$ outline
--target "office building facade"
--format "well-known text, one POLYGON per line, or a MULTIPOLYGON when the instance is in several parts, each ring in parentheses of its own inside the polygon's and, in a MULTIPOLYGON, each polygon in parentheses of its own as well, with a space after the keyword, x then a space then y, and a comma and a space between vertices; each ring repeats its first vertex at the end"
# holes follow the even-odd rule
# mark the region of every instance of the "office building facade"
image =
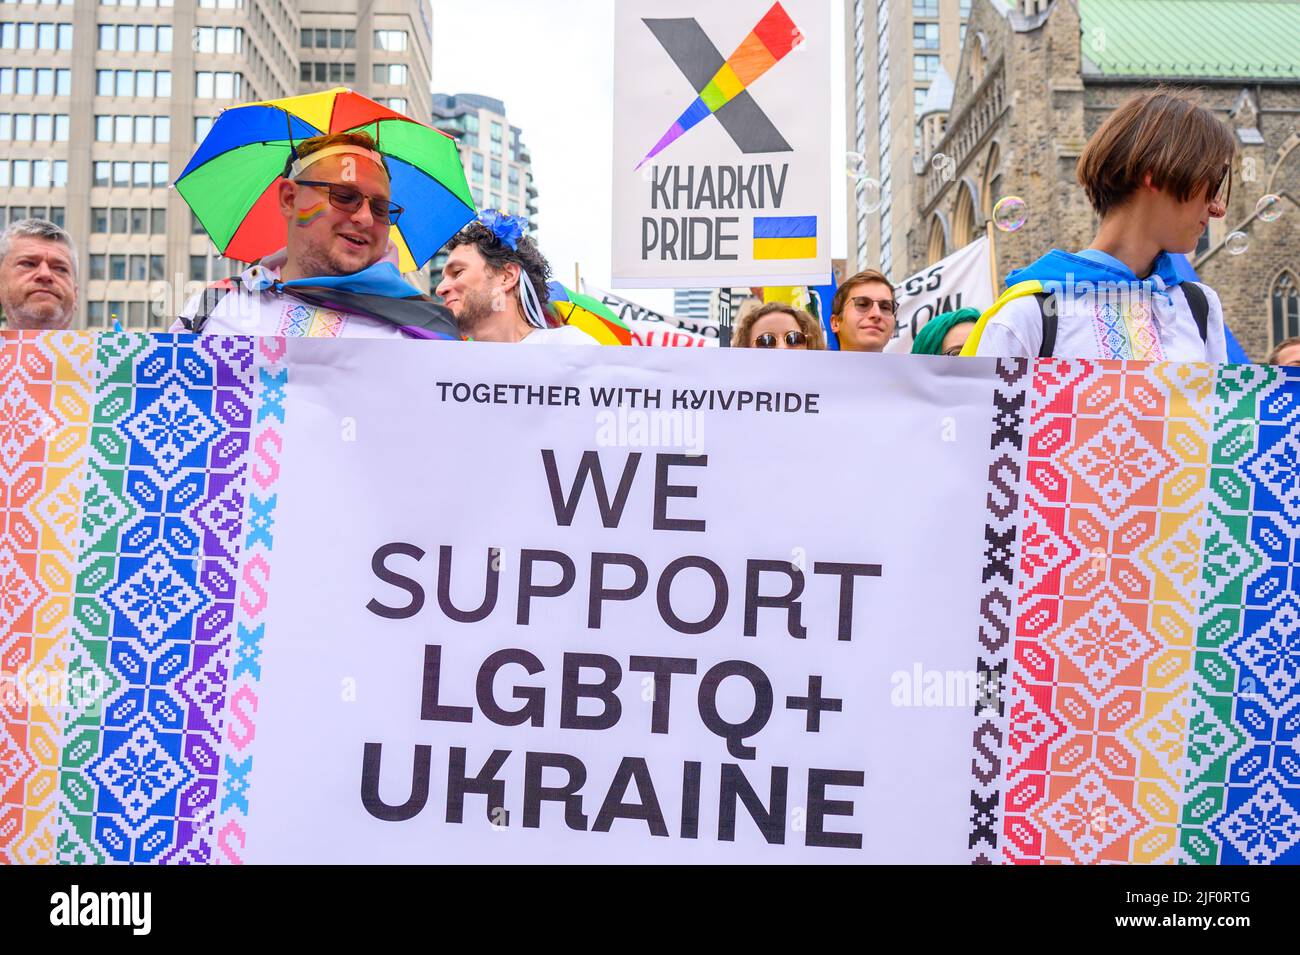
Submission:
POLYGON ((943 70, 951 77, 956 70, 972 0, 845 0, 847 150, 866 158, 861 175, 850 179, 847 202, 848 271, 876 267, 896 278, 902 277, 921 143, 918 118, 932 85, 943 70))
MULTIPOLYGON (((178 193, 169 187, 223 108, 244 102, 281 98, 333 85, 348 85, 376 98, 405 99, 414 116, 428 116, 431 30, 427 0, 375 0, 364 15, 323 0, 198 0, 192 3, 169 0, 47 0, 23 3, 0 1, 0 188, 4 188, 3 222, 34 216, 49 218, 69 230, 80 256, 78 325, 156 330, 170 325, 189 293, 242 267, 220 256, 178 193), (357 82, 303 83, 303 64, 317 62, 317 29, 340 74, 357 76, 357 82), (405 83, 374 83, 380 67, 406 66, 405 83)), ((400 71, 389 69, 384 78, 402 79, 400 71)))

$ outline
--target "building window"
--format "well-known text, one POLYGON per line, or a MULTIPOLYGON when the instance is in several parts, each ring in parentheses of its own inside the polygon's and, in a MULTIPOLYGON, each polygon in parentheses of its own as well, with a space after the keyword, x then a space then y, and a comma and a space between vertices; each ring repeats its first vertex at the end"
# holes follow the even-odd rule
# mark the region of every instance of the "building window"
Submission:
POLYGON ((390 98, 380 98, 376 101, 393 111, 404 114, 408 108, 408 104, 406 98, 396 97, 390 98))
POLYGON ((939 15, 939 0, 913 0, 912 5, 913 16, 918 18, 922 17, 937 18, 939 15))
POLYGON ((195 96, 199 98, 232 99, 237 98, 242 95, 242 74, 237 72, 213 72, 201 71, 196 73, 195 96))
POLYGON ((914 70, 913 79, 919 81, 928 81, 934 78, 940 68, 940 57, 936 55, 924 54, 926 55, 916 54, 913 58, 914 70))
POLYGON ((67 23, 7 23, 0 24, 0 48, 26 50, 70 50, 72 46, 72 25, 67 23))
POLYGON ((959 9, 960 16, 964 19, 970 17, 971 7, 971 0, 960 0, 959 9))
POLYGON ((98 26, 97 45, 99 50, 121 52, 172 53, 173 39, 172 26, 135 25, 120 24, 102 24, 98 26))
POLYGON ((1291 271, 1284 271, 1274 283, 1272 291, 1272 342, 1274 346, 1289 338, 1300 336, 1300 287, 1291 271))
POLYGON ((200 116, 194 117, 194 142, 197 143, 201 142, 210 130, 214 121, 214 117, 200 116))
POLYGON ((373 82, 377 84, 392 85, 405 85, 407 81, 407 67, 403 64, 373 64, 373 82))
POLYGON ((404 52, 407 48, 407 35, 405 31, 395 30, 375 30, 374 35, 374 49, 392 52, 404 52))
POLYGON ((928 95, 928 88, 922 87, 914 88, 914 110, 918 118, 928 95))
POLYGON ((304 48, 317 49, 356 49, 355 30, 326 29, 303 28, 300 32, 300 46, 304 48))
POLYGON ((915 23, 913 27, 914 49, 936 50, 940 49, 939 27, 938 23, 915 23))
POLYGON ((232 27, 198 27, 195 31, 195 52, 204 53, 230 54, 243 53, 243 28, 232 27))
POLYGON ((501 178, 502 174, 502 164, 500 160, 495 158, 491 160, 491 177, 495 182, 501 178))
POLYGON ((68 140, 70 120, 68 114, 52 114, 0 113, 0 140, 41 143, 63 142, 68 140))
POLYGON ((127 275, 127 256, 123 254, 114 254, 109 257, 109 279, 119 281, 125 280, 127 275))
MULTIPOLYGON (((38 160, 16 159, 14 160, 0 160, 0 187, 31 188, 61 188, 67 185, 67 160, 38 160)), ((11 208, 11 221, 13 216, 11 208)))
POLYGON ((101 142, 130 143, 165 143, 170 141, 170 118, 165 116, 132 116, 120 115, 116 116, 98 115, 95 118, 95 140, 101 142))

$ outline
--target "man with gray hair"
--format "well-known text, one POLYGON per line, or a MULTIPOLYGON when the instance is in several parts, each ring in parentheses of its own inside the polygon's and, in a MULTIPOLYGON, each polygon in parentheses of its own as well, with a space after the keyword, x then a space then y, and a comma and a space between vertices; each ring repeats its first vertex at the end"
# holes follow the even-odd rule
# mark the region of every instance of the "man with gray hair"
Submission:
POLYGON ((77 257, 71 238, 62 228, 46 220, 29 218, 13 222, 0 233, 0 303, 8 328, 18 330, 56 330, 70 327, 77 302, 77 257))

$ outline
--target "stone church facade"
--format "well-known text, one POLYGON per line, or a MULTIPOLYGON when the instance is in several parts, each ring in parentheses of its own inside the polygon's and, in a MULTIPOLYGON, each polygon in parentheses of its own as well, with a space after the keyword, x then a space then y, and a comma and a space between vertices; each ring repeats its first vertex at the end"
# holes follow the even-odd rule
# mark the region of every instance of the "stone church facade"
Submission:
MULTIPOLYGON (((1051 248, 1082 249, 1091 239, 1098 223, 1075 176, 1075 164, 1087 139, 1125 97, 1159 83, 1192 90, 1234 130, 1238 146, 1230 205, 1226 218, 1212 222, 1192 259, 1202 281, 1220 293, 1229 327, 1252 359, 1262 360, 1277 339, 1300 335, 1300 54, 1278 52, 1275 63, 1259 50, 1256 29, 1277 35, 1293 28, 1300 39, 1300 4, 1285 23, 1257 24, 1243 30, 1216 30, 1212 21, 1143 34, 1143 23, 1107 22, 1114 5, 1093 5, 1087 0, 974 0, 957 76, 951 79, 951 103, 928 101, 923 116, 916 208, 908 235, 908 268, 894 271, 908 275, 984 234, 996 200, 1014 194, 1026 200, 1028 220, 1018 232, 995 232, 999 276, 1026 265, 1051 248), (1283 215, 1271 223, 1255 216, 1257 200, 1269 193, 1282 195, 1283 215), (1223 241, 1235 230, 1247 234, 1250 244, 1243 254, 1231 255, 1223 241)), ((1209 17, 1251 17, 1253 4, 1239 0, 1212 0, 1202 6, 1209 17)), ((1157 1, 1135 9, 1158 13, 1157 1)))

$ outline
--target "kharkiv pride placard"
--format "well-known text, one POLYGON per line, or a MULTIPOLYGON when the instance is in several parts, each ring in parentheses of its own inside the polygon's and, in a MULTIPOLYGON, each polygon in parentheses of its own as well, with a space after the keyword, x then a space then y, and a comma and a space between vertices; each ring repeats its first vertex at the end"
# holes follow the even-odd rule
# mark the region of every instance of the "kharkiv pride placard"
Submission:
POLYGON ((745 0, 724 4, 682 0, 617 0, 615 34, 612 282, 621 287, 820 285, 830 276, 830 5, 824 0, 745 0))
POLYGON ((6 862, 588 861, 1293 863, 1300 854, 1300 794, 1296 749, 1300 542, 1300 378, 1276 368, 656 350, 519 349, 501 345, 67 333, 4 335, 0 352, 0 853, 6 862))

